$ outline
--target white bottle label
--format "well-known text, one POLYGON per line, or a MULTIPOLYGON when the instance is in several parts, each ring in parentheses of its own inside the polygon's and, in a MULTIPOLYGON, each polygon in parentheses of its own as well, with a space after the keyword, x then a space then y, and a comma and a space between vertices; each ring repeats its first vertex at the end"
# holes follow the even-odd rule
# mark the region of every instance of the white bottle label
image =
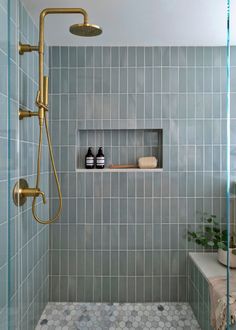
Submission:
POLYGON ((97 165, 100 165, 101 166, 105 164, 105 160, 104 157, 97 157, 96 160, 97 165))
POLYGON ((93 165, 94 163, 94 158, 92 157, 86 157, 86 164, 89 165, 93 165))

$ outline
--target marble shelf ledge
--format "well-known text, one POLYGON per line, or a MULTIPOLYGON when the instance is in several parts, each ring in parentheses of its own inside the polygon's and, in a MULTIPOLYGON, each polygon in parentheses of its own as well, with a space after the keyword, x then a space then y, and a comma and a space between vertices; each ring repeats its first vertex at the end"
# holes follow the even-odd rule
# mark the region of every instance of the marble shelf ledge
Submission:
MULTIPOLYGON (((227 267, 219 263, 217 259, 217 253, 206 253, 196 252, 192 252, 188 254, 202 274, 207 280, 211 277, 218 276, 226 276, 227 274, 227 267)), ((231 273, 232 273, 236 274, 236 270, 235 269, 231 269, 231 273)))
POLYGON ((145 169, 135 168, 131 168, 123 169, 125 168, 119 169, 108 168, 100 169, 91 169, 77 168, 76 171, 78 173, 98 173, 107 172, 111 173, 116 172, 162 172, 163 170, 163 168, 145 169))

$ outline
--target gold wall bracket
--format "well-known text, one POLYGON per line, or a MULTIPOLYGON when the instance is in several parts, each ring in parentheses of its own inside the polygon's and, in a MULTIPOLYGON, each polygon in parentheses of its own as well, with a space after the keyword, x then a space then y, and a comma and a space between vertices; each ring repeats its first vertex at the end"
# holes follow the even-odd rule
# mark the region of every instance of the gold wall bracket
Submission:
POLYGON ((23 120, 25 118, 36 116, 38 116, 38 112, 33 112, 29 110, 27 110, 20 108, 19 111, 19 120, 23 120))
POLYGON ((39 46, 29 45, 31 44, 25 44, 19 43, 19 48, 18 46, 19 52, 19 54, 22 55, 26 52, 39 51, 39 46))
POLYGON ((27 199, 27 197, 35 197, 42 196, 43 202, 45 204, 46 204, 46 200, 44 192, 40 191, 40 189, 38 188, 29 188, 28 186, 28 182, 24 179, 19 179, 19 180, 15 185, 13 189, 13 200, 16 206, 20 206, 24 205, 27 199))

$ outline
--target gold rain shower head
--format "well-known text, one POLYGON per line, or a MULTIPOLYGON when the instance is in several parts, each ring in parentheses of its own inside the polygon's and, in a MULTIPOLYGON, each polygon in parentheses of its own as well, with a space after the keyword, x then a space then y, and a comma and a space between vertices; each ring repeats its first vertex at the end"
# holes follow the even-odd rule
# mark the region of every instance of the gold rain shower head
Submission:
POLYGON ((71 26, 70 27, 70 32, 75 35, 85 37, 90 37, 97 36, 101 34, 102 34, 102 30, 99 26, 86 23, 82 24, 75 24, 71 26))

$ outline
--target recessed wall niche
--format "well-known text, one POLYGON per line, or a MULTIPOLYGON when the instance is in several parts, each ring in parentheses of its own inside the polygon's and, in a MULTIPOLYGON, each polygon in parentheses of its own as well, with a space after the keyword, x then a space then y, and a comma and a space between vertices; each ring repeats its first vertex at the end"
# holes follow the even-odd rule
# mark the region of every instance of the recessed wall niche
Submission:
MULTIPOLYGON (((118 164, 120 165, 133 164, 137 165, 139 157, 148 156, 155 156, 158 160, 158 164, 156 169, 151 169, 154 171, 162 171, 163 161, 162 153, 163 155, 163 137, 163 129, 81 129, 77 131, 77 171, 92 171, 85 169, 85 156, 89 147, 91 147, 95 157, 99 147, 102 147, 105 155, 105 170, 115 171, 117 169, 109 169, 110 165, 118 164)), ((132 169, 122 169, 122 171, 130 171, 135 170, 140 171, 142 169, 134 168, 132 169)))

